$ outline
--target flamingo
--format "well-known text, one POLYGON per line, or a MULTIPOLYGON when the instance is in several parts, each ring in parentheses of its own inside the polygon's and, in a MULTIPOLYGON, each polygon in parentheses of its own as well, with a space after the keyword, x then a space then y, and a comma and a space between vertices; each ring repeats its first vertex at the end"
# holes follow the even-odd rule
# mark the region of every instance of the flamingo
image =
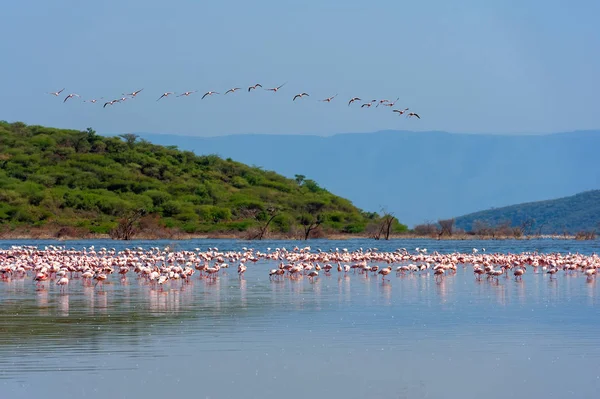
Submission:
POLYGON ((239 263, 241 264, 238 267, 238 275, 241 277, 247 269, 247 268, 243 263, 239 263))
POLYGON ((525 270, 521 268, 514 270, 513 275, 515 276, 515 280, 520 279, 522 279, 522 277, 525 272, 525 270))
POLYGON ((219 94, 221 93, 210 91, 207 92, 203 95, 201 99, 203 99, 208 96, 212 96, 214 94, 219 94))
POLYGON ((389 103, 390 101, 386 99, 382 99, 384 100, 379 100, 377 105, 376 107, 380 106, 378 105, 383 105, 385 103, 389 103))
POLYGON ((414 117, 412 116, 419 118, 417 119, 421 119, 419 115, 417 113, 411 112, 406 116, 409 118, 414 117))
POLYGON ((338 94, 335 95, 330 97, 329 97, 320 101, 324 102, 331 102, 338 94))
POLYGON ((376 100, 372 100, 371 102, 362 104, 361 107, 361 108, 365 107, 369 107, 369 109, 372 105, 372 104, 376 102, 376 100))
POLYGON ((262 87, 260 88, 264 87, 262 85, 257 83, 257 84, 254 85, 249 87, 248 90, 249 93, 252 90, 256 89, 258 87, 262 87))
POLYGON ((235 88, 230 89, 225 92, 225 95, 229 93, 233 93, 238 90, 240 90, 240 88, 239 87, 235 87, 235 88))
POLYGON ((380 105, 391 107, 393 107, 395 104, 399 99, 398 97, 394 102, 390 102, 382 104, 380 105))
POLYGON ((62 276, 56 283, 57 286, 58 284, 61 288, 61 291, 65 289, 69 282, 69 280, 66 276, 62 276))
POLYGON ((403 115, 408 109, 409 111, 409 108, 406 108, 402 110, 395 109, 392 111, 398 113, 399 115, 403 115))
POLYGON ((383 267, 380 271, 377 273, 382 275, 382 281, 385 280, 385 276, 387 276, 391 271, 391 267, 389 266, 384 268, 383 267))
POLYGON ((112 100, 108 102, 105 103, 103 107, 104 109, 107 105, 111 105, 111 106, 115 103, 117 103, 121 101, 121 100, 116 99, 118 100, 112 100))
POLYGON ((303 93, 295 95, 293 98, 293 102, 294 101, 298 98, 301 98, 305 96, 309 96, 310 95, 304 92, 303 93))
POLYGON ((274 88, 264 89, 268 91, 273 91, 275 93, 284 86, 287 82, 285 82, 285 83, 277 87, 274 88))
POLYGON ((196 90, 192 91, 187 91, 177 96, 177 97, 186 96, 186 97, 198 91, 196 90))
POLYGON ((124 93, 121 95, 127 95, 132 97, 136 97, 143 89, 138 89, 140 90, 137 90, 131 93, 124 93))
POLYGON ((55 96, 58 96, 65 90, 64 88, 58 91, 54 92, 47 93, 55 96))
MULTIPOLYGON (((84 102, 95 103, 99 100, 97 99, 93 99, 89 100, 84 100, 84 102)), ((100 97, 100 99, 103 99, 103 97, 100 97)))
POLYGON ((316 276, 317 278, 319 274, 318 271, 314 271, 314 270, 308 273, 309 280, 310 278, 314 283, 314 279, 316 276))
POLYGON ((162 94, 157 100, 158 101, 164 97, 168 97, 168 96, 176 93, 173 92, 166 92, 162 94))
POLYGON ((64 104, 68 99, 75 97, 79 97, 81 96, 75 93, 70 93, 72 94, 67 95, 63 101, 64 104))
POLYGON ((361 99, 357 97, 353 97, 353 99, 352 97, 348 103, 348 106, 351 106, 349 105, 356 101, 362 101, 361 99))

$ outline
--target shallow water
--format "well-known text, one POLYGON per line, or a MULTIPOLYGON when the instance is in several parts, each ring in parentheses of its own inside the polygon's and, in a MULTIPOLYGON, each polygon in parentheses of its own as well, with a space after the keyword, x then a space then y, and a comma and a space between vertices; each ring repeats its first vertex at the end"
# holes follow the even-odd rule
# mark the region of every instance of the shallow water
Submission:
MULTIPOLYGON (((183 395, 204 398, 322 398, 548 398, 595 398, 600 390, 600 322, 598 283, 579 275, 558 274, 553 281, 544 274, 526 273, 521 282, 501 277, 497 283, 475 280, 469 268, 436 283, 430 273, 398 277, 390 275, 390 282, 350 273, 346 276, 333 270, 330 276, 320 275, 312 284, 309 279, 270 281, 266 273, 272 265, 261 262, 249 266, 242 280, 231 267, 214 282, 194 276, 190 285, 174 281, 162 292, 140 283, 133 275, 123 282, 113 275, 102 290, 83 287, 80 280, 73 280, 64 294, 54 284, 37 291, 31 279, 0 282, 0 398, 155 398, 183 395)), ((193 240, 176 242, 176 249, 217 247, 221 250, 309 245, 314 249, 373 247, 383 250, 422 247, 443 252, 470 252, 474 247, 491 252, 599 252, 600 243, 553 240, 509 241, 363 241, 258 242, 193 240)), ((78 248, 92 245, 109 248, 166 246, 169 241, 96 242, 0 241, 0 246, 57 244, 78 248)))

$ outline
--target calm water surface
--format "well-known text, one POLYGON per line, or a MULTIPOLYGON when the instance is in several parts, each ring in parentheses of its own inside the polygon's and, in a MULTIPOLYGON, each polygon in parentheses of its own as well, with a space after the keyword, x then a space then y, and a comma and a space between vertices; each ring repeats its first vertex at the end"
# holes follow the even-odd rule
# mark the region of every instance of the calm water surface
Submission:
MULTIPOLYGON (((553 281, 544 274, 526 273, 521 282, 501 277, 498 283, 476 281, 469 268, 436 283, 430 273, 397 277, 392 274, 389 282, 356 274, 321 276, 312 283, 306 278, 296 281, 270 281, 266 272, 274 265, 261 262, 249 266, 242 280, 231 267, 213 283, 194 275, 192 284, 173 282, 162 292, 139 283, 134 274, 123 282, 113 275, 102 291, 82 286, 81 280, 72 280, 65 294, 52 284, 44 291, 37 290, 30 279, 0 282, 0 398, 160 398, 178 395, 200 398, 508 398, 596 398, 600 389, 600 313, 597 281, 560 272, 553 281)), ((245 246, 260 249, 306 245, 320 249, 373 247, 385 250, 420 247, 447 252, 486 248, 486 252, 600 252, 600 243, 555 240, 527 241, 360 241, 259 242, 190 240, 176 242, 176 249, 217 247, 221 250, 238 250, 245 246)), ((93 246, 110 248, 166 246, 169 241, 135 241, 127 243, 111 241, 0 241, 1 249, 16 245, 64 245, 77 248, 93 246)))

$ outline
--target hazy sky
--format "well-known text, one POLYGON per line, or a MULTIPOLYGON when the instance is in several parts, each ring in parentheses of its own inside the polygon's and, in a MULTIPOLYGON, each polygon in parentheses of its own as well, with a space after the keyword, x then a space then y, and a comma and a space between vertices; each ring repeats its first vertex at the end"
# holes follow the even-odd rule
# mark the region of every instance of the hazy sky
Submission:
POLYGON ((325 134, 393 129, 504 133, 565 131, 600 128, 600 29, 597 22, 600 11, 599 0, 559 1, 514 1, 380 0, 216 1, 114 0, 92 1, 70 0, 17 0, 3 3, 0 41, 2 89, 0 96, 0 119, 61 127, 82 128, 90 126, 102 133, 145 132, 211 135, 242 133, 325 134), (348 99, 354 95, 366 100, 401 97, 396 106, 410 108, 421 115, 422 120, 399 118, 387 107, 371 108, 347 107, 348 99), (137 99, 105 108, 78 100, 62 102, 64 95, 72 91, 87 99, 103 97, 106 101, 144 87, 137 99), (288 82, 278 94, 261 90, 249 94, 245 88, 257 82, 270 88, 288 82), (190 97, 157 99, 164 91, 179 91, 200 90, 190 97), (224 92, 235 85, 245 89, 236 93, 199 99, 208 90, 224 92), (292 103, 293 94, 307 91, 311 96, 292 103), (59 99, 45 93, 66 87, 59 99), (315 101, 338 93, 332 104, 315 101))

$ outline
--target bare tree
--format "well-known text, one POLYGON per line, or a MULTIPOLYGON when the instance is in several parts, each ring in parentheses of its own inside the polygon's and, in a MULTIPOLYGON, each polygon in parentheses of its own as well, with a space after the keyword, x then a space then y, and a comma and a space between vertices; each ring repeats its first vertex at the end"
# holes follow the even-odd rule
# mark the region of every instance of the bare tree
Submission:
POLYGON ((132 239, 134 235, 139 231, 136 225, 140 218, 146 214, 146 212, 143 208, 129 213, 120 219, 118 224, 110 233, 111 238, 121 240, 128 240, 132 239))
POLYGON ((439 236, 447 235, 452 237, 455 221, 454 217, 453 219, 438 220, 438 225, 439 223, 440 229, 439 236))
POLYGON ((300 217, 300 223, 304 229, 304 240, 308 239, 312 231, 314 231, 323 221, 322 217, 319 213, 316 217, 310 214, 305 214, 300 217))
POLYGON ((418 225, 416 225, 413 230, 414 230, 415 234, 419 235, 420 236, 434 236, 438 234, 438 229, 436 225, 432 222, 428 222, 418 225))
POLYGON ((250 236, 250 239, 255 240, 262 240, 268 230, 269 225, 278 214, 279 210, 275 207, 271 207, 267 208, 267 213, 268 217, 265 223, 257 229, 255 233, 250 236))

